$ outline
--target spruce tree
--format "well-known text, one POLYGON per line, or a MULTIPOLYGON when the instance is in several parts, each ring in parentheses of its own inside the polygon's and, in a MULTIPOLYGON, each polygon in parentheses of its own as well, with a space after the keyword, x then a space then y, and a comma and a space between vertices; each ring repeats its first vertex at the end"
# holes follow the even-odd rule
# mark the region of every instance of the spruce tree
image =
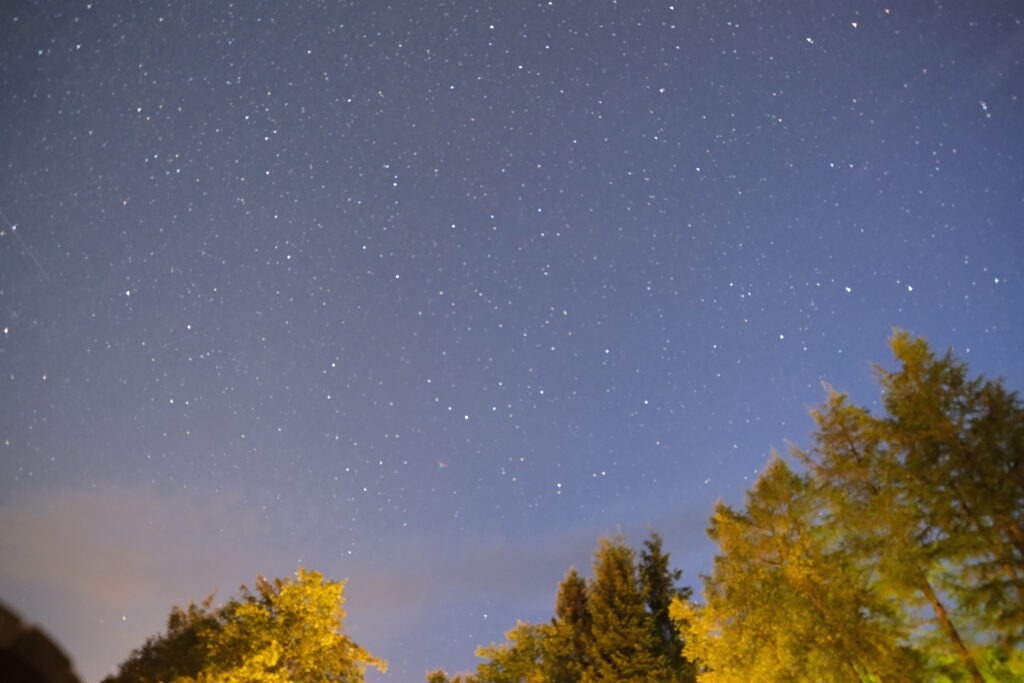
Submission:
POLYGON ((589 663, 582 676, 583 683, 662 683, 671 679, 670 667, 667 660, 660 652, 652 616, 646 611, 636 567, 634 551, 620 538, 612 540, 602 539, 594 558, 594 576, 589 587, 589 606, 592 622, 592 638, 589 650, 589 663))
POLYGON ((555 615, 542 646, 545 676, 552 683, 575 683, 580 680, 588 662, 588 652, 592 638, 591 627, 591 618, 587 598, 587 586, 585 580, 572 567, 560 585, 556 596, 555 615))
POLYGON ((669 663, 671 674, 669 681, 682 683, 695 680, 695 675, 692 665, 682 656, 683 643, 669 613, 670 605, 675 598, 686 599, 690 597, 691 589, 677 586, 682 576, 682 571, 670 568, 670 554, 662 551, 663 538, 651 529, 649 538, 645 540, 640 554, 639 573, 641 589, 645 604, 652 617, 654 632, 659 652, 669 663))

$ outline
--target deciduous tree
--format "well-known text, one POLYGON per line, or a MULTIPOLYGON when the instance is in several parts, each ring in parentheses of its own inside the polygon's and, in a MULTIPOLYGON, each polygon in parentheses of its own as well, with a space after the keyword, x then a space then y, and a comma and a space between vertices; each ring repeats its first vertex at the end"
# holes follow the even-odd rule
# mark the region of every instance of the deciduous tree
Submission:
POLYGON ((106 683, 150 682, 177 683, 290 683, 362 682, 367 665, 386 671, 386 663, 357 645, 341 631, 343 619, 343 583, 324 580, 321 573, 299 569, 295 579, 276 579, 271 582, 259 576, 254 592, 243 586, 240 596, 217 608, 210 607, 213 600, 172 611, 167 634, 151 639, 122 665, 118 675, 108 678, 106 683))
POLYGON ((507 642, 503 644, 494 644, 476 649, 476 655, 487 660, 479 665, 473 680, 482 683, 541 683, 546 680, 543 674, 541 665, 542 655, 542 641, 546 635, 547 626, 532 624, 520 621, 513 629, 506 633, 507 642))

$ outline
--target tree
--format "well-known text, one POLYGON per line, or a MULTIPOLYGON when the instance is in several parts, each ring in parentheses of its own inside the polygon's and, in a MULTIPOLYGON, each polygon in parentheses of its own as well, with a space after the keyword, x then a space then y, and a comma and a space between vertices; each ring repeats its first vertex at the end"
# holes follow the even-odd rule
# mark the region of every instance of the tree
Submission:
POLYGON ((666 658, 660 654, 652 615, 646 610, 635 563, 635 552, 620 538, 612 540, 602 539, 594 557, 594 577, 589 588, 589 609, 592 621, 592 638, 590 642, 589 665, 583 672, 582 681, 586 683, 664 682, 670 680, 670 666, 666 658))
POLYGON ((676 600, 670 610, 686 639, 686 655, 699 659, 701 683, 749 680, 892 681, 1007 681, 1024 679, 1024 528, 1024 407, 1000 382, 969 377, 967 367, 948 352, 940 359, 923 340, 898 331, 890 341, 898 369, 876 368, 885 412, 877 417, 831 388, 824 404, 812 413, 817 424, 809 450, 793 449, 794 458, 807 469, 799 473, 775 456, 749 493, 742 512, 719 503, 709 533, 721 547, 711 576, 705 577, 704 606, 676 600))
POLYGON ((897 331, 890 342, 900 368, 892 372, 876 367, 886 413, 879 418, 847 402, 847 396, 831 390, 826 404, 813 414, 818 426, 811 450, 798 453, 829 497, 836 524, 864 556, 876 559, 878 571, 877 589, 912 605, 928 618, 915 635, 916 642, 936 663, 950 658, 948 672, 982 683, 986 660, 1011 664, 1022 657, 1019 645, 1024 639, 1024 534, 1020 521, 1024 516, 1024 410, 1015 394, 1004 389, 1000 382, 968 377, 967 367, 949 352, 939 359, 925 341, 897 331))
POLYGON ((479 683, 540 683, 546 680, 541 669, 542 648, 541 644, 546 635, 546 626, 531 624, 521 621, 506 634, 507 643, 499 645, 495 644, 477 649, 476 655, 487 660, 479 665, 473 680, 479 683))
POLYGON ((451 679, 444 670, 439 669, 428 673, 426 677, 426 683, 480 683, 471 675, 464 676, 458 675, 451 679))
POLYGON ((895 334, 890 345, 901 367, 895 372, 876 367, 887 415, 879 424, 896 456, 912 480, 915 503, 929 514, 943 541, 943 553, 965 569, 958 578, 957 598, 972 611, 973 626, 997 638, 1007 653, 1024 640, 1024 471, 1024 410, 1015 394, 1006 390, 1000 382, 968 377, 967 365, 955 359, 950 351, 939 359, 923 339, 913 339, 905 332, 895 334))
MULTIPOLYGON (((211 607, 213 595, 198 605, 192 603, 187 608, 173 607, 168 619, 166 633, 150 637, 144 645, 134 651, 120 666, 117 674, 106 677, 103 683, 157 683, 198 676, 206 662, 206 652, 199 634, 219 622, 217 614, 211 607)), ((221 609, 232 609, 229 604, 221 609)))
POLYGON ((911 681, 917 662, 902 644, 902 624, 892 609, 869 592, 864 570, 852 563, 821 520, 819 503, 809 478, 791 470, 782 459, 774 457, 747 495, 745 509, 739 512, 720 502, 712 518, 709 534, 720 546, 712 574, 705 578, 704 605, 698 608, 677 597, 670 610, 684 634, 686 656, 701 664, 700 683, 739 683, 751 680, 838 683, 874 680, 884 671, 883 681, 911 681))
MULTIPOLYGON (((873 561, 877 570, 875 589, 920 612, 930 610, 942 636, 959 658, 962 665, 975 683, 984 682, 976 662, 938 584, 941 546, 948 545, 930 512, 918 507, 911 478, 874 418, 861 408, 847 404, 845 396, 832 391, 824 409, 813 414, 818 424, 814 447, 806 454, 799 452, 809 464, 829 501, 834 522, 853 550, 867 561, 873 561)), ((938 646, 936 635, 924 628, 916 645, 927 650, 938 646)))
MULTIPOLYGON (((669 555, 662 550, 660 537, 652 532, 637 567, 635 552, 620 538, 601 540, 593 558, 594 577, 587 582, 573 567, 559 585, 555 603, 555 616, 546 624, 518 623, 507 635, 506 643, 479 648, 476 654, 485 660, 464 683, 592 683, 603 682, 636 683, 673 683, 693 680, 686 676, 686 663, 678 653, 673 661, 673 650, 680 647, 677 633, 665 628, 668 605, 673 597, 689 595, 689 591, 675 586, 682 573, 669 567, 669 555)), ((428 674, 428 683, 447 683, 447 676, 442 670, 428 674)))
POLYGON ((556 599, 555 614, 542 645, 543 667, 547 680, 557 683, 575 683, 581 679, 583 672, 588 666, 588 651, 592 638, 586 581, 572 567, 559 587, 556 599))
POLYGON ((245 682, 282 683, 316 683, 330 681, 362 682, 367 665, 386 671, 386 662, 372 656, 340 631, 345 612, 342 608, 344 583, 325 581, 321 573, 299 569, 295 579, 276 579, 272 582, 258 576, 255 591, 242 587, 240 596, 217 608, 211 608, 212 599, 198 606, 192 603, 187 610, 173 609, 166 634, 152 638, 122 665, 117 676, 109 677, 106 682, 240 683, 245 682))
POLYGON ((695 680, 692 664, 683 657, 683 644, 678 631, 669 614, 670 605, 675 598, 688 599, 691 594, 691 589, 677 586, 682 576, 682 570, 670 568, 670 554, 663 551, 661 536, 652 530, 648 539, 644 541, 640 556, 639 571, 641 590, 645 604, 652 617, 653 627, 659 654, 668 661, 671 672, 670 681, 687 682, 695 680))

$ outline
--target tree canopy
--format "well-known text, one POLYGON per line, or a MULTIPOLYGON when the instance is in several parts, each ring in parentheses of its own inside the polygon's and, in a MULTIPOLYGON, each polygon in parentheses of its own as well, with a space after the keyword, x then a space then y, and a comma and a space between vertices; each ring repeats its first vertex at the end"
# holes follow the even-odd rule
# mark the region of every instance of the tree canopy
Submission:
MULTIPOLYGON (((451 678, 441 669, 427 674, 428 683, 741 683, 748 681, 846 683, 1007 683, 1024 680, 1024 405, 1001 381, 969 376, 968 367, 949 352, 938 356, 924 340, 899 331, 891 339, 896 369, 874 368, 882 391, 877 415, 829 386, 824 402, 812 414, 815 426, 808 448, 793 447, 787 458, 774 453, 739 507, 718 502, 707 531, 719 548, 698 603, 683 586, 659 535, 651 531, 638 553, 620 537, 599 540, 589 579, 571 568, 557 588, 553 618, 541 623, 518 622, 502 642, 478 648, 476 671, 451 678)), ((362 681, 367 667, 387 667, 342 633, 344 584, 300 568, 294 579, 263 580, 216 608, 211 599, 171 611, 166 632, 151 638, 103 683, 306 683, 362 681)))
POLYGON ((118 673, 105 679, 104 683, 310 683, 363 681, 367 665, 385 672, 386 662, 372 656, 343 633, 343 582, 325 581, 321 573, 299 569, 295 579, 266 579, 258 576, 254 591, 243 586, 238 596, 217 607, 212 606, 212 597, 197 605, 172 609, 166 633, 152 637, 120 666, 118 673))
POLYGON ((924 340, 899 331, 890 341, 898 369, 876 368, 885 413, 876 416, 833 389, 813 415, 817 426, 809 450, 793 448, 792 459, 802 472, 775 456, 748 495, 743 511, 719 503, 708 532, 720 545, 711 576, 705 577, 703 606, 676 599, 671 610, 686 640, 685 653, 699 662, 701 683, 754 680, 887 681, 1007 681, 1024 679, 1024 530, 1024 411, 1016 394, 1005 389, 1000 381, 969 377, 967 367, 949 352, 938 357, 924 340))
MULTIPOLYGON (((674 597, 687 597, 690 590, 677 586, 682 571, 670 568, 670 555, 662 550, 662 539, 652 531, 639 556, 621 537, 600 540, 593 558, 593 577, 587 581, 571 568, 557 590, 554 616, 549 623, 535 624, 520 622, 506 634, 506 642, 478 648, 476 654, 484 660, 473 673, 452 680, 473 683, 686 683, 693 680, 693 668, 682 655, 680 636, 669 620, 668 607, 674 597)), ((427 675, 428 683, 446 683, 451 680, 442 670, 427 675)))

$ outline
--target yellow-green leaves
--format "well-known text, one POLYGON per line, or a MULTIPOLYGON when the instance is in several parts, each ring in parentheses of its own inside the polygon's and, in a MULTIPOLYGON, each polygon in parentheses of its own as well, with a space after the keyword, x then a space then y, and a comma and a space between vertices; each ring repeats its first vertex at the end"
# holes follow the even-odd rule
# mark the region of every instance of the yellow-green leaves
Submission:
POLYGON ((367 665, 386 670, 386 664, 359 647, 340 631, 345 613, 342 607, 344 583, 325 581, 321 573, 299 569, 296 580, 258 581, 256 595, 237 609, 223 627, 205 632, 210 665, 199 680, 205 683, 232 683, 245 681, 313 683, 334 680, 360 680, 367 665))
POLYGON ((760 476, 741 511, 719 504, 708 532, 720 547, 712 575, 706 578, 702 607, 676 601, 671 611, 687 643, 685 654, 700 661, 702 683, 760 680, 870 681, 1015 680, 1024 641, 1024 411, 1016 395, 997 382, 969 378, 966 367, 949 353, 937 358, 925 341, 897 331, 891 343, 898 370, 877 369, 885 412, 876 416, 831 388, 825 403, 812 413, 817 426, 810 449, 792 452, 805 471, 797 473, 776 456, 760 476))
POLYGON ((242 587, 241 596, 215 609, 207 601, 200 607, 193 605, 186 611, 174 608, 168 634, 152 639, 123 664, 119 676, 108 679, 109 683, 133 682, 154 683, 317 683, 362 681, 367 665, 386 671, 386 663, 352 642, 343 632, 343 583, 325 580, 321 573, 299 568, 295 579, 276 579, 271 582, 259 576, 254 592, 242 587))

